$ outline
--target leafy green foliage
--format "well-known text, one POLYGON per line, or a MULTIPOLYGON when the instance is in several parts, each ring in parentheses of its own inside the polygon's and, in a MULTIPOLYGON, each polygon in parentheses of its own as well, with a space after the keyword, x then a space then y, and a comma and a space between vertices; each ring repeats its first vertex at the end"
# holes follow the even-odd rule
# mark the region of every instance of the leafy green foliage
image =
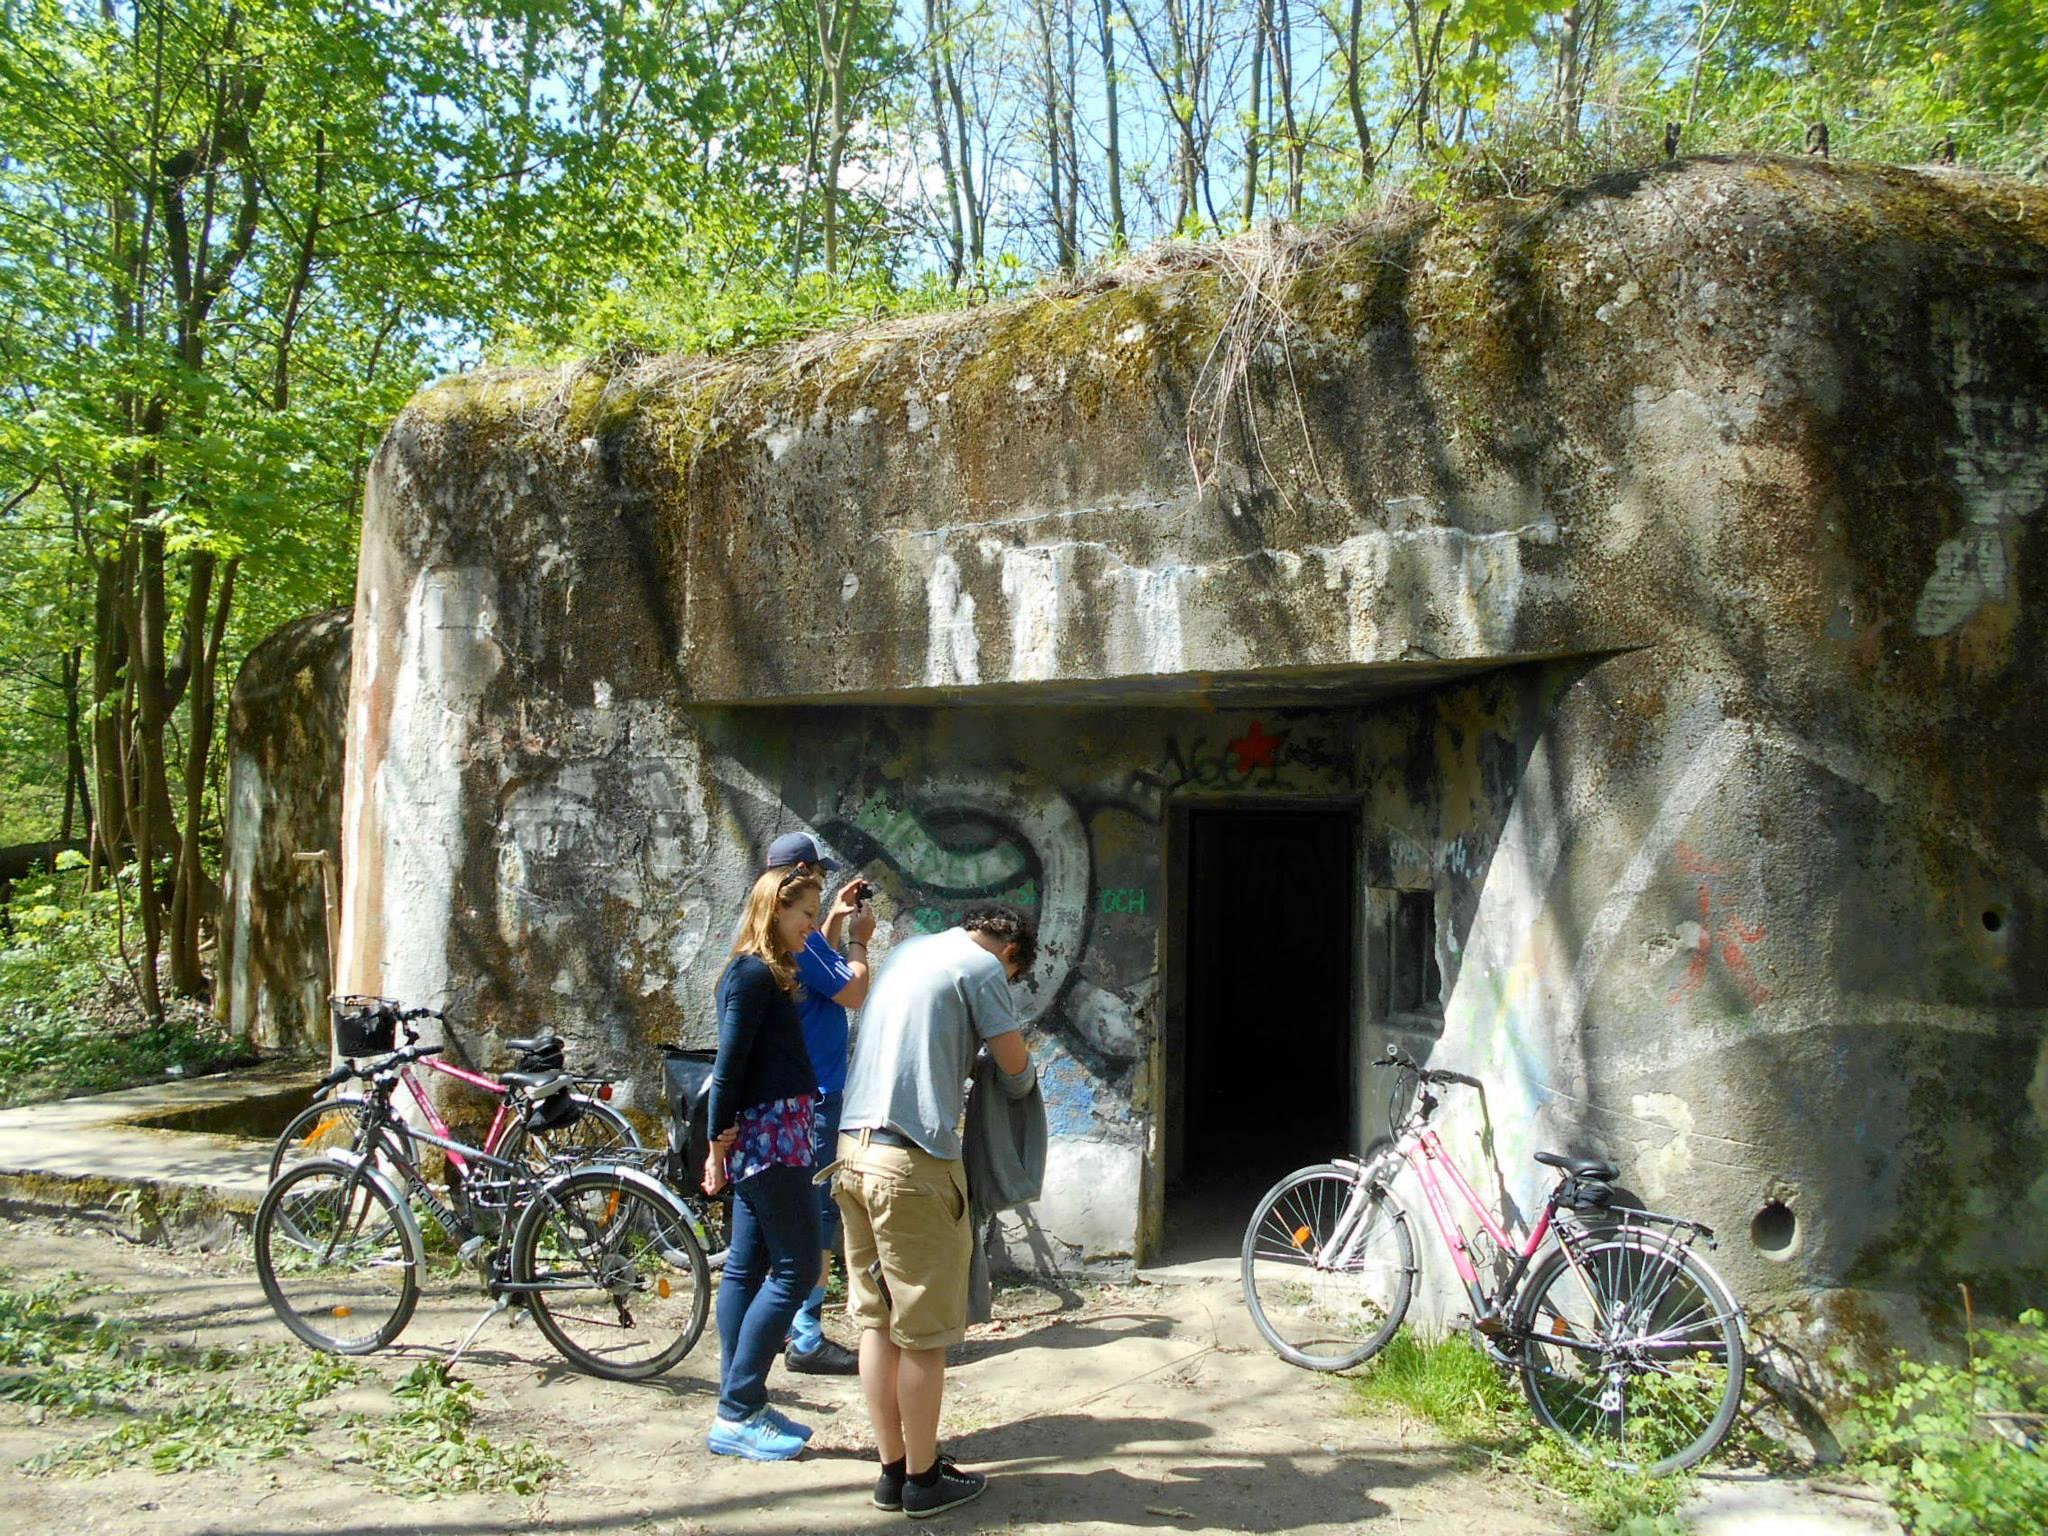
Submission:
POLYGON ((1882 1385, 1864 1372, 1853 1375, 1859 1399, 1852 1432, 1844 1440, 1862 1470, 1885 1488, 1907 1529, 1917 1536, 2028 1536, 2048 1528, 2048 1315, 2030 1309, 2011 1326, 1972 1331, 1967 1362, 1962 1367, 1897 1357, 1895 1381, 1882 1385))
POLYGON ((131 1325, 71 1310, 85 1292, 79 1283, 66 1277, 23 1290, 0 1286, 0 1398, 80 1414, 120 1402, 146 1378, 147 1367, 136 1356, 131 1325))
MULTIPOLYGON (((0 1282, 0 1398, 76 1417, 121 1415, 124 1421, 105 1432, 32 1459, 25 1470, 87 1477, 118 1466, 145 1465, 160 1473, 195 1472, 228 1461, 276 1458, 290 1453, 320 1418, 313 1405, 371 1374, 359 1361, 282 1345, 200 1351, 147 1344, 137 1324, 79 1309, 91 1291, 68 1277, 24 1288, 0 1282)), ((478 1399, 473 1385, 451 1379, 444 1361, 428 1360, 416 1367, 393 1388, 397 1410, 373 1427, 349 1416, 378 1486, 417 1498, 458 1491, 538 1493, 561 1464, 528 1441, 502 1446, 477 1431, 478 1399)))
POLYGON ((1361 1406, 1405 1409, 1432 1424, 1448 1437, 1488 1453, 1502 1473, 1522 1479, 1567 1500, 1598 1529, 1633 1536, 1679 1536, 1675 1512, 1692 1487, 1689 1477, 1652 1479, 1587 1462, 1556 1436, 1538 1429, 1521 1397, 1500 1368, 1462 1335, 1427 1342, 1405 1327, 1352 1383, 1361 1406))
POLYGON ((310 1428, 300 1410, 363 1376, 363 1366, 344 1358, 273 1345, 244 1358, 223 1350, 189 1363, 164 1352, 153 1356, 160 1373, 144 1385, 160 1388, 161 1405, 93 1438, 32 1459, 27 1470, 89 1477, 118 1466, 144 1464, 161 1474, 199 1470, 227 1461, 274 1458, 285 1454, 310 1428), (242 1367, 234 1380, 204 1384, 205 1375, 224 1373, 230 1365, 242 1367))
POLYGON ((528 1495, 540 1492, 560 1469, 560 1462, 526 1440, 504 1447, 474 1429, 478 1396, 472 1383, 452 1379, 444 1360, 421 1361, 393 1390, 403 1406, 383 1424, 361 1431, 360 1439, 379 1487, 413 1498, 465 1491, 509 1492, 528 1495))
MULTIPOLYGON (((198 1073, 249 1059, 246 1046, 234 1040, 212 1015, 197 1005, 174 1006, 161 1021, 142 1020, 122 946, 124 902, 131 946, 136 879, 131 866, 117 883, 87 891, 82 871, 72 866, 56 876, 17 888, 11 909, 12 937, 0 936, 0 1105, 69 1096, 164 1079, 167 1072, 198 1073)), ((72 854, 59 861, 70 867, 78 862, 72 854)))
POLYGON ((24 1289, 0 1284, 0 1397, 73 1416, 123 1414, 127 1421, 100 1435, 30 1461, 26 1470, 87 1475, 118 1465, 145 1463, 160 1471, 189 1471, 225 1460, 281 1455, 306 1429, 298 1410, 361 1377, 363 1369, 352 1361, 275 1346, 251 1351, 151 1347, 133 1323, 76 1309, 89 1292, 74 1279, 63 1278, 24 1289))

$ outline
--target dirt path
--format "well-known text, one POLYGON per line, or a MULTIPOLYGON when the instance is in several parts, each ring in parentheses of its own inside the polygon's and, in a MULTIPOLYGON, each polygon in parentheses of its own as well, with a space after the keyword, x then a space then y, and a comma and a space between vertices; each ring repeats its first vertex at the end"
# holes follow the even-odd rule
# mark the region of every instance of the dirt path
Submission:
MULTIPOLYGON (((949 1380, 945 1444, 964 1463, 996 1474, 985 1498, 935 1525, 949 1531, 1487 1532, 1491 1536, 1574 1531, 1577 1522, 1515 1481, 1472 1468, 1424 1426, 1356 1415, 1344 1384, 1287 1367, 1258 1344, 1232 1285, 1208 1283, 1005 1292, 998 1322, 970 1337, 949 1380)), ((856 1382, 774 1375, 775 1401, 817 1428, 810 1452, 797 1463, 761 1466, 712 1457, 702 1446, 715 1394, 715 1333, 663 1381, 628 1387, 566 1371, 531 1327, 494 1320, 456 1370, 482 1393, 476 1429, 500 1444, 535 1441, 566 1465, 539 1496, 463 1494, 422 1501, 372 1489, 357 1427, 392 1412, 391 1386, 423 1359, 445 1355, 481 1310, 473 1296, 436 1283, 397 1349, 369 1360, 373 1375, 301 1410, 311 1428, 276 1459, 236 1461, 185 1474, 128 1465, 90 1477, 25 1471, 25 1458, 103 1431, 118 1418, 68 1418, 0 1401, 0 1530, 230 1535, 318 1530, 330 1536, 415 1531, 461 1536, 538 1528, 569 1533, 821 1533, 907 1530, 903 1519, 868 1507, 873 1470, 856 1382)), ((0 1267, 16 1287, 70 1272, 114 1291, 82 1304, 138 1323, 148 1342, 206 1347, 282 1342, 244 1256, 142 1248, 76 1225, 26 1220, 0 1225, 0 1267)))

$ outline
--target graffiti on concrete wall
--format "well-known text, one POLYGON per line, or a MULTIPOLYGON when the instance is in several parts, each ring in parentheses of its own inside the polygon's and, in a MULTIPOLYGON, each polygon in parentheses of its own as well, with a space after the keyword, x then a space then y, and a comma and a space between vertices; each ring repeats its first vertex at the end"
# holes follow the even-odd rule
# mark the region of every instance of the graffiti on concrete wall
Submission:
POLYGON ((1751 1007, 1759 1007, 1771 997, 1770 989, 1759 980, 1748 950, 1766 937, 1765 925, 1746 922, 1735 907, 1726 888, 1728 878, 1739 873, 1735 865, 1708 859, 1688 843, 1678 843, 1674 856, 1681 872, 1697 880, 1697 919, 1680 926, 1681 950, 1690 953, 1685 973, 1666 1001, 1675 1005, 1699 991, 1717 957, 1751 1007))
POLYGON ((1054 788, 1020 790, 963 779, 911 791, 879 782, 867 788, 848 815, 824 817, 817 829, 841 855, 879 884, 894 940, 951 927, 975 904, 996 899, 1015 905, 1037 920, 1040 960, 1019 995, 1024 1023, 1049 1030, 1096 1073, 1109 1080, 1123 1080, 1143 1051, 1141 1018, 1150 979, 1112 976, 1108 987, 1089 973, 1093 931, 1106 903, 1128 910, 1135 902, 1129 889, 1096 890, 1089 825, 1071 797, 1054 788))
POLYGON ((1350 723, 1327 715, 1161 715, 1152 727, 1141 717, 1089 713, 939 718, 907 710, 864 715, 861 747, 849 753, 844 735, 816 736, 805 719, 752 715, 721 742, 710 763, 724 802, 753 853, 782 831, 810 829, 833 855, 876 884, 881 924, 877 961, 886 970, 888 945, 955 925, 976 904, 993 900, 1017 905, 1038 923, 1040 960, 1016 993, 1021 1021, 1036 1032, 1058 1135, 1132 1142, 1140 1130, 1141 1072, 1160 1024, 1159 935, 1167 918, 1161 830, 1171 794, 1203 791, 1329 793, 1355 781, 1350 723))
POLYGON ((1293 791, 1348 785, 1352 778, 1352 756, 1346 745, 1296 725, 1273 731, 1259 718, 1235 736, 1225 731, 1192 736, 1169 735, 1158 763, 1141 777, 1155 789, 1164 792, 1266 790, 1293 791))

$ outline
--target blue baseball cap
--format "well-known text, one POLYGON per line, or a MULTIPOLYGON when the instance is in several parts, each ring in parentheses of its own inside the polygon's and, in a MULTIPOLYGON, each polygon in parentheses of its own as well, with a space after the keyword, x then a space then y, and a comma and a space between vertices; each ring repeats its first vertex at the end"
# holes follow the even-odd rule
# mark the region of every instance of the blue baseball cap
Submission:
POLYGON ((772 869, 799 864, 818 864, 829 870, 842 867, 840 861, 825 856, 812 835, 801 832, 790 832, 777 837, 769 846, 763 869, 772 869))

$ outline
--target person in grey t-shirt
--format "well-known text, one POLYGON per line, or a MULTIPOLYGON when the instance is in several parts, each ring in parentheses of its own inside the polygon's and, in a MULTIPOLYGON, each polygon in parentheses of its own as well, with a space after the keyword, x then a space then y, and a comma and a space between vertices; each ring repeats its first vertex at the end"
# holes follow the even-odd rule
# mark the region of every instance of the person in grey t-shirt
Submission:
POLYGON ((860 1372, 882 1467, 872 1502, 920 1518, 966 1502, 985 1490, 986 1476, 962 1470, 937 1453, 946 1348, 965 1336, 972 1233, 960 1137, 967 1079, 984 1044, 996 1062, 1003 1091, 1017 1098, 1029 1093, 1036 1078, 1008 990, 1035 959, 1036 934, 1016 908, 993 903, 968 911, 958 928, 905 941, 882 964, 868 997, 849 1072, 838 1152, 842 1162, 835 1189, 845 1231, 849 1314, 861 1329, 860 1372))

